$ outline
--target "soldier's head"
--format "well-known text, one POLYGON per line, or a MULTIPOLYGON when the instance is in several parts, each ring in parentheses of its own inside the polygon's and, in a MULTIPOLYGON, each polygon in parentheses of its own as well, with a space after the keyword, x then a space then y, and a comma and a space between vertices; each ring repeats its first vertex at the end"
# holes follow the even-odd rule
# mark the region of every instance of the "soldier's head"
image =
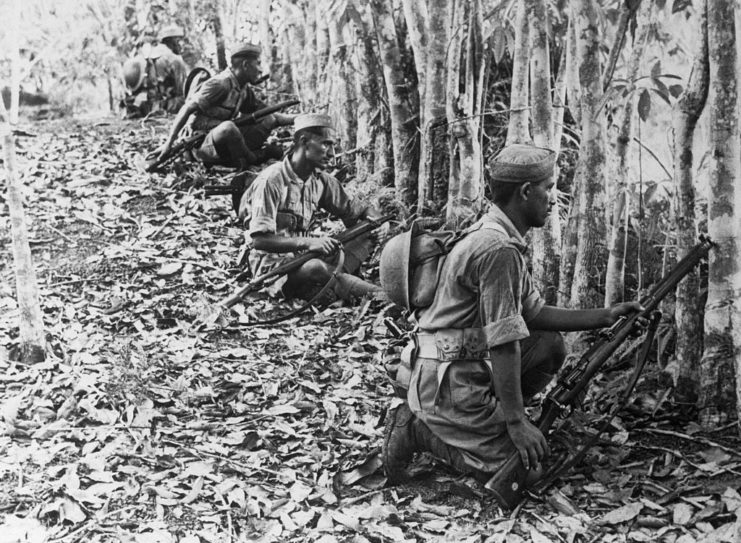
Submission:
POLYGON ((516 144, 506 147, 489 161, 489 184, 493 202, 501 208, 505 208, 517 213, 525 227, 542 227, 546 222, 548 214, 555 201, 553 193, 556 153, 552 150, 527 144, 516 144))
POLYGON ((168 25, 161 30, 158 36, 159 41, 171 50, 174 54, 179 55, 181 54, 182 46, 182 38, 185 36, 183 31, 178 25, 168 25))
POLYGON ((129 94, 134 94, 141 88, 144 83, 146 75, 146 61, 140 56, 139 56, 125 60, 122 69, 122 74, 126 88, 129 94))
POLYGON ((253 44, 246 43, 237 48, 231 55, 231 68, 240 83, 243 84, 248 83, 255 84, 261 75, 261 66, 260 62, 261 50, 260 46, 253 44))
POLYGON ((334 129, 330 115, 313 113, 297 115, 294 121, 294 154, 308 166, 312 169, 323 169, 327 167, 334 154, 334 129))

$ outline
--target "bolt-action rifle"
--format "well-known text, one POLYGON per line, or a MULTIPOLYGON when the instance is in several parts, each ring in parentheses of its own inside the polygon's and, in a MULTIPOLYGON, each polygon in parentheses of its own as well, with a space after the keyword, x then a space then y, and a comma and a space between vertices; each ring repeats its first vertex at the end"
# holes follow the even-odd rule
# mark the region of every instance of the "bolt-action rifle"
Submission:
MULTIPOLYGON (((234 305, 250 293, 258 291, 276 280, 280 277, 296 270, 313 258, 321 258, 325 255, 315 251, 309 251, 291 258, 270 271, 253 279, 246 285, 218 304, 223 308, 228 308, 234 305)), ((367 219, 347 229, 333 237, 343 244, 369 233, 384 223, 389 221, 394 217, 391 215, 385 215, 377 219, 367 219)), ((237 276, 237 280, 243 279, 247 273, 242 273, 237 276)))
MULTIPOLYGON (((182 139, 173 145, 165 155, 160 158, 156 151, 149 155, 145 167, 146 172, 153 172, 171 160, 186 152, 194 149, 200 146, 206 137, 206 133, 197 133, 189 137, 182 139)), ((266 107, 249 114, 241 115, 232 120, 239 127, 255 124, 260 120, 265 117, 286 108, 300 104, 299 100, 288 100, 275 105, 266 107)))
MULTIPOLYGON (((540 431, 545 435, 559 416, 577 403, 581 392, 585 390, 592 378, 611 357, 618 347, 630 336, 640 330, 640 322, 651 317, 664 297, 675 290, 679 282, 706 256, 714 244, 708 237, 701 237, 701 241, 664 277, 657 283, 649 294, 640 301, 645 310, 621 318, 611 327, 603 332, 603 337, 593 344, 572 369, 557 381, 556 387, 545 398, 542 412, 537 425, 540 431)), ((518 452, 514 452, 507 459, 502 466, 485 485, 493 494, 500 506, 506 509, 513 509, 523 498, 527 473, 518 452)))

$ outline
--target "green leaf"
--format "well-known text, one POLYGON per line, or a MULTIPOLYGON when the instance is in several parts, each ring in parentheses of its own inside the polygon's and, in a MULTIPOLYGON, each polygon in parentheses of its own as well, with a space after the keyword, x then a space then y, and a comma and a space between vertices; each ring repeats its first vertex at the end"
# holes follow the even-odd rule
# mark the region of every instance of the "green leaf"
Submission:
POLYGON ((661 65, 660 61, 657 61, 653 66, 651 70, 651 78, 656 79, 660 78, 661 72, 661 65))
POLYGON ((672 7, 672 13, 676 13, 680 12, 684 10, 688 7, 692 6, 692 0, 674 0, 672 7))
POLYGON ((669 97, 668 90, 654 89, 650 89, 654 92, 660 97, 668 104, 671 105, 671 103, 669 97))
POLYGON ((641 120, 646 121, 650 111, 651 105, 651 101, 650 94, 648 90, 644 90, 641 94, 639 99, 638 106, 638 112, 641 120))

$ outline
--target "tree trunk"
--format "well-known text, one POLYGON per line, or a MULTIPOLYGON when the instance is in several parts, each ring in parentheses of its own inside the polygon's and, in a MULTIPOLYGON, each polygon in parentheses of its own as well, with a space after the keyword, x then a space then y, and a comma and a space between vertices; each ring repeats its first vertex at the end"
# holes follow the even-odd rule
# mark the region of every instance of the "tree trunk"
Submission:
POLYGON ((578 240, 571 291, 570 306, 579 308, 601 306, 604 298, 599 292, 600 270, 604 269, 606 261, 604 211, 604 129, 598 110, 602 95, 598 11, 594 0, 577 0, 573 4, 577 45, 577 63, 579 67, 580 85, 583 90, 581 106, 582 127, 580 152, 575 177, 577 205, 572 209, 576 212, 578 225, 577 236, 578 240))
POLYGON ((20 60, 17 29, 19 28, 20 8, 19 2, 11 0, 8 21, 10 30, 11 84, 11 110, 7 112, 0 97, 0 133, 3 142, 7 189, 7 201, 11 223, 11 231, 19 315, 19 334, 20 360, 25 363, 39 362, 45 359, 45 336, 38 285, 29 244, 21 184, 16 174, 16 162, 15 141, 12 130, 19 116, 19 68, 20 60))
POLYGON ((509 122, 506 141, 506 145, 531 142, 529 131, 529 90, 528 86, 529 52, 529 26, 527 5, 526 0, 519 0, 515 29, 515 43, 513 59, 511 96, 509 122))
MULTIPOLYGON (((535 145, 558 151, 554 139, 554 113, 551 94, 551 76, 550 55, 547 31, 547 12, 544 0, 526 0, 527 16, 531 41, 530 68, 532 124, 533 141, 535 145)), ((556 305, 560 261, 561 229, 558 208, 554 206, 543 228, 533 229, 531 233, 531 260, 534 283, 548 304, 556 305)), ((554 176, 558 171, 554 166, 554 176)))
POLYGON ((622 8, 616 29, 614 42, 609 55, 604 72, 603 81, 603 90, 606 91, 612 80, 617 63, 624 45, 629 23, 633 14, 638 8, 642 0, 634 0, 630 2, 627 1, 622 4, 622 8))
POLYGON ((450 46, 448 58, 448 98, 446 108, 451 131, 450 172, 446 219, 448 227, 455 229, 471 222, 480 211, 483 194, 483 160, 480 142, 481 114, 484 108, 485 91, 480 85, 485 78, 482 72, 488 68, 483 60, 482 35, 483 19, 479 0, 454 0, 453 5, 454 22, 452 26, 454 39, 450 46), (463 71, 460 63, 465 60, 463 71), (463 77, 462 85, 460 79, 461 73, 463 77))
MULTIPOLYGON (((447 197, 447 177, 444 173, 449 171, 449 150, 447 140, 446 97, 446 61, 450 37, 451 9, 451 0, 441 0, 434 3, 434 9, 427 9, 426 18, 424 13, 416 14, 426 22, 427 47, 424 56, 425 61, 424 94, 420 99, 421 137, 418 189, 418 212, 435 209, 435 202, 447 197)), ((407 24, 418 29, 421 23, 416 20, 407 24)))
POLYGON ((222 23, 222 10, 220 0, 214 0, 212 6, 212 14, 211 25, 214 33, 217 57, 217 63, 219 71, 225 70, 228 66, 226 57, 225 46, 225 42, 222 23))
POLYGON ((398 45, 394 20, 388 3, 384 0, 372 0, 370 4, 373 11, 377 37, 382 60, 384 79, 387 90, 394 162, 394 183, 397 201, 409 205, 412 201, 413 193, 412 189, 417 179, 417 133, 413 121, 416 114, 409 109, 409 95, 411 91, 405 78, 400 49, 398 45))
MULTIPOLYGON (((693 139, 696 125, 707 101, 709 82, 707 19, 707 0, 702 0, 698 7, 697 26, 699 30, 698 48, 690 75, 684 92, 676 104, 673 115, 675 196, 672 217, 677 240, 677 259, 683 258, 697 241, 697 227, 695 211, 695 192, 693 180, 694 157, 693 152, 693 139)), ((703 323, 697 270, 693 270, 678 286, 676 292, 675 319, 677 329, 675 352, 678 370, 675 385, 675 397, 678 401, 693 404, 698 400, 698 366, 702 355, 703 323)))
POLYGON ((708 277, 708 292, 704 321, 704 348, 700 371, 700 420, 705 428, 714 428, 735 416, 736 399, 738 394, 737 383, 741 383, 741 270, 738 238, 741 220, 741 190, 736 186, 740 173, 739 154, 738 99, 736 65, 737 61, 734 2, 712 2, 708 3, 708 41, 710 72, 709 106, 710 114, 710 153, 708 209, 708 233, 717 246, 710 254, 708 277))
POLYGON ((635 98, 633 92, 645 51, 649 33, 651 29, 650 19, 653 2, 644 2, 639 9, 637 16, 637 32, 628 65, 627 81, 629 94, 622 111, 622 118, 618 125, 618 134, 609 178, 614 180, 615 186, 608 201, 614 202, 612 213, 611 230, 608 246, 609 250, 605 283, 605 308, 624 300, 625 259, 627 236, 629 225, 629 208, 628 187, 630 158, 629 154, 632 131, 633 105, 635 98))
MULTIPOLYGON (((426 28, 428 16, 427 13, 427 6, 424 0, 403 0, 402 5, 405 18, 407 25, 408 36, 414 57, 414 62, 418 83, 418 91, 421 99, 424 99, 426 92, 426 76, 425 71, 427 64, 427 39, 426 28)), ((425 119, 420 117, 420 126, 424 126, 425 119)))
POLYGON ((332 56, 332 64, 339 77, 334 78, 336 86, 331 97, 331 102, 334 110, 340 141, 345 152, 354 150, 356 146, 357 116, 357 102, 355 98, 355 83, 354 74, 349 65, 348 52, 348 46, 344 38, 344 27, 346 26, 338 15, 333 13, 328 22, 330 49, 332 56))
POLYGON ((577 43, 577 37, 574 23, 573 8, 569 8, 571 13, 567 30, 568 35, 566 46, 567 50, 566 65, 566 82, 567 102, 570 113, 577 125, 581 127, 581 104, 582 90, 579 83, 579 68, 576 49, 577 43))

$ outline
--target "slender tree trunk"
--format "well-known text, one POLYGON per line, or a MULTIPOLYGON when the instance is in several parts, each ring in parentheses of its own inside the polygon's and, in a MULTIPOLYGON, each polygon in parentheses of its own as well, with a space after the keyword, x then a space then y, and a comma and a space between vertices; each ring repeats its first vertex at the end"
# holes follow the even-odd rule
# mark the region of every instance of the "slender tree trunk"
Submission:
MULTIPOLYGON (((427 32, 426 28, 428 16, 427 13, 427 6, 425 0, 403 0, 402 5, 405 18, 407 25, 408 35, 414 58, 414 63, 417 76, 420 99, 423 100, 426 94, 426 75, 425 71, 427 64, 427 32)), ((425 119, 420 117, 420 126, 424 126, 425 119)))
POLYGON ((326 109, 330 104, 328 103, 333 92, 332 86, 335 82, 335 78, 330 76, 338 69, 333 63, 334 58, 330 53, 330 49, 331 39, 329 33, 329 20, 330 16, 326 7, 323 2, 316 2, 314 8, 313 12, 316 22, 315 29, 316 27, 317 81, 317 102, 322 109, 326 109))
POLYGON ((710 87, 708 101, 710 116, 710 154, 708 209, 708 233, 717 246, 710 254, 708 277, 708 292, 704 321, 704 349, 701 363, 699 404, 701 423, 708 428, 717 427, 735 415, 736 398, 741 391, 736 389, 741 380, 741 259, 739 243, 741 216, 741 190, 737 186, 741 172, 739 151, 738 102, 736 63, 737 59, 734 2, 712 2, 708 3, 708 39, 710 74, 710 87))
MULTIPOLYGON (((527 16, 530 26, 529 30, 531 43, 530 66, 532 125, 533 141, 535 145, 555 150, 554 133, 554 113, 551 94, 551 76, 550 55, 547 31, 547 12, 544 0, 526 0, 527 16)), ((555 206, 548 218, 546 225, 542 228, 534 229, 531 234, 532 253, 531 260, 534 282, 548 304, 555 305, 557 300, 561 238, 561 228, 558 210, 555 206)), ((554 166, 554 176, 558 171, 554 166)))
MULTIPOLYGON (((693 152, 693 140, 696 125, 707 101, 709 86, 707 0, 702 0, 697 9, 698 47, 687 86, 675 107, 673 116, 675 197, 672 218, 677 239, 677 258, 682 259, 697 241, 697 225, 695 211, 695 190, 693 180, 694 157, 693 152)), ((676 292, 675 320, 677 329, 675 352, 678 370, 675 386, 675 397, 678 401, 695 404, 698 394, 698 368, 702 353, 703 325, 698 273, 694 269, 678 286, 676 292)))
POLYGON ((394 182, 397 200, 408 205, 412 202, 413 190, 417 177, 417 134, 413 121, 416 114, 409 109, 410 100, 408 95, 411 91, 405 78, 393 17, 388 4, 385 0, 372 0, 370 4, 373 11, 377 36, 382 60, 384 78, 388 97, 389 112, 391 124, 391 135, 394 157, 394 182))
POLYGON ((446 219, 447 225, 452 228, 458 228, 472 221, 480 210, 483 193, 483 161, 480 142, 481 118, 485 93, 479 85, 482 79, 481 71, 487 69, 483 61, 482 36, 483 21, 480 0, 454 0, 453 5, 454 22, 452 26, 453 41, 449 50, 448 63, 448 99, 446 107, 451 128, 450 172, 446 219), (465 65, 461 70, 462 59, 465 65))
MULTIPOLYGON (((451 32, 450 25, 451 0, 439 0, 426 11, 426 26, 427 46, 425 56, 424 94, 420 108, 422 121, 418 189, 418 211, 435 209, 435 202, 447 197, 447 177, 445 173, 449 171, 449 150, 447 140, 446 97, 446 61, 451 32)), ((419 22, 415 21, 407 26, 419 28, 419 22)), ((419 17, 424 17, 423 13, 418 13, 419 17)))
POLYGON ((599 50, 598 15, 595 0, 578 0, 573 3, 577 41, 577 61, 579 66, 580 84, 583 90, 581 111, 582 123, 581 147, 575 177, 577 205, 574 209, 578 216, 578 243, 571 287, 571 307, 593 307, 602 305, 603 297, 598 290, 600 274, 606 264, 604 209, 604 128, 598 109, 602 94, 602 77, 599 50))
POLYGON ((567 84, 566 88, 567 94, 567 102, 571 115, 578 126, 581 126, 581 104, 582 90, 579 83, 579 68, 576 49, 577 43, 576 29, 574 23, 573 8, 570 8, 571 15, 570 17, 567 31, 568 35, 566 46, 567 50, 566 65, 566 78, 567 84))
POLYGON ((332 64, 339 77, 336 77, 336 88, 331 99, 336 114, 338 131, 343 148, 346 152, 355 149, 356 145, 357 117, 357 102, 355 98, 355 82, 354 75, 351 69, 348 57, 348 46, 344 39, 344 25, 339 17, 334 14, 329 19, 328 25, 330 45, 330 49, 332 56, 332 64))
POLYGON ((630 158, 629 153, 632 134, 632 122, 635 96, 632 94, 645 51, 650 29, 650 19, 653 2, 644 2, 639 9, 637 17, 637 32, 628 65, 627 81, 629 94, 622 111, 622 118, 618 125, 618 132, 612 164, 610 179, 614 180, 615 186, 608 201, 613 202, 610 236, 608 244, 609 250, 605 283, 605 306, 609 307, 615 303, 623 301, 624 295, 625 263, 625 254, 629 223, 629 210, 628 187, 630 158))
POLYGON ((529 90, 528 86, 529 52, 529 26, 527 4, 526 0, 518 0, 518 9, 516 18, 515 37, 515 45, 513 63, 509 122, 506 141, 506 145, 530 142, 529 123, 529 90))
POLYGON ((0 97, 0 136, 2 136, 6 177, 7 202, 11 221, 11 231, 16 283, 17 299, 20 316, 19 329, 20 361, 27 363, 42 361, 45 357, 45 336, 38 285, 28 238, 21 182, 17 177, 16 166, 15 140, 12 131, 19 117, 19 103, 18 98, 20 81, 19 72, 20 62, 18 32, 20 16, 20 3, 16 0, 11 0, 8 19, 11 63, 11 110, 7 112, 0 97))
POLYGON ((629 24, 633 14, 638 8, 642 0, 623 1, 621 11, 615 34, 615 38, 605 67, 603 79, 603 90, 606 91, 613 77, 616 66, 625 42, 629 24))
POLYGON ((217 57, 217 63, 219 71, 225 70, 228 66, 226 57, 225 44, 222 21, 222 8, 220 0, 213 0, 212 7, 212 12, 211 25, 214 33, 217 57))

